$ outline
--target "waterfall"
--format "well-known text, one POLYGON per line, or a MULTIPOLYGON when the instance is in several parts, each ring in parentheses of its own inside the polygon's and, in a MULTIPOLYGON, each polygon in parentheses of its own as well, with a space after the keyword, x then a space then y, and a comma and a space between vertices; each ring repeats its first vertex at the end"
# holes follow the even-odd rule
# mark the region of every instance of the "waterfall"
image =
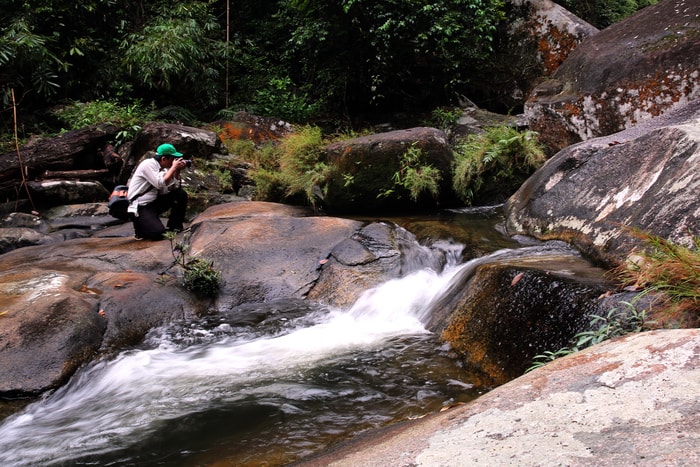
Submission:
MULTIPOLYGON (((314 411, 298 407, 310 399, 347 399, 352 413, 354 401, 364 406, 367 400, 382 397, 375 388, 360 389, 339 385, 334 379, 330 388, 317 384, 318 376, 305 376, 337 365, 378 380, 383 385, 383 378, 396 378, 385 383, 387 393, 405 387, 407 392, 387 396, 391 402, 408 398, 423 399, 453 397, 435 390, 435 381, 411 381, 405 372, 427 353, 422 348, 409 356, 411 342, 431 335, 425 328, 435 304, 455 287, 462 287, 460 279, 484 262, 561 253, 561 244, 501 250, 459 265, 460 251, 455 245, 439 245, 447 264, 440 270, 423 267, 364 292, 351 308, 342 310, 290 299, 283 311, 276 314, 274 325, 248 324, 248 328, 225 322, 178 323, 153 331, 141 348, 124 351, 113 359, 96 362, 78 371, 67 384, 4 420, 0 426, 0 465, 11 467, 73 463, 101 463, 104 457, 114 463, 115 452, 127 452, 150 437, 167 436, 172 423, 202 414, 201 418, 237 405, 273 407, 288 414, 314 411), (413 360, 404 361, 399 369, 388 368, 406 355, 413 360), (377 358, 386 360, 386 368, 377 368, 377 358), (387 345, 394 345, 394 350, 384 351, 387 345), (289 307, 296 307, 297 313, 289 312, 289 307)), ((456 370, 442 374, 443 382, 462 391, 473 385, 456 370)), ((430 368, 418 378, 433 378, 434 370, 430 368)), ((343 415, 338 425, 346 426, 348 415, 343 415)), ((317 422, 326 428, 328 419, 317 422)), ((306 421, 297 422, 306 431, 306 421)))
POLYGON ((213 329, 198 329, 196 324, 188 324, 187 333, 207 337, 185 346, 171 338, 168 328, 151 337, 147 348, 125 351, 112 360, 97 362, 77 372, 68 384, 6 419, 0 426, 0 465, 11 466, 60 464, 87 456, 95 456, 115 450, 127 448, 178 417, 234 402, 263 386, 306 370, 336 356, 379 347, 390 338, 427 333, 423 321, 432 304, 464 264, 458 266, 453 258, 441 272, 424 268, 365 292, 348 311, 321 307, 281 330, 265 335, 231 332, 232 328, 224 323, 213 329))

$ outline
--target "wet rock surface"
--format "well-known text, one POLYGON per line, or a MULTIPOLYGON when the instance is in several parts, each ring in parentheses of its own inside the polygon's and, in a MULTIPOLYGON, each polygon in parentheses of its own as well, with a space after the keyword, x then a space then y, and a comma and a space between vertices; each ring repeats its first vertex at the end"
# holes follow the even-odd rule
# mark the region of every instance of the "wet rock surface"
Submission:
POLYGON ((531 365, 535 355, 568 346, 573 335, 587 328, 592 314, 601 314, 601 298, 613 286, 604 279, 604 271, 592 267, 574 251, 556 241, 550 246, 541 246, 530 249, 526 248, 508 258, 476 260, 473 268, 466 268, 460 272, 450 289, 437 304, 427 327, 439 333, 468 368, 474 368, 483 374, 483 382, 492 387, 505 383, 522 374, 531 365))
MULTIPOLYGON (((13 249, 3 255, 0 264, 0 295, 3 299, 0 333, 0 393, 7 395, 34 395, 62 384, 79 366, 100 356, 138 344, 150 330, 163 324, 219 312, 224 313, 247 303, 263 303, 283 299, 305 299, 317 283, 325 283, 314 292, 314 298, 325 303, 349 303, 367 287, 367 281, 377 283, 399 275, 402 271, 399 256, 398 227, 385 224, 367 228, 362 235, 366 244, 371 246, 371 258, 363 262, 362 281, 356 281, 356 254, 341 246, 362 230, 363 222, 339 218, 311 216, 308 209, 271 203, 237 202, 213 207, 194 219, 188 231, 177 236, 174 243, 183 242, 189 246, 188 255, 208 259, 223 275, 222 291, 215 299, 198 297, 182 288, 182 269, 175 265, 172 247, 168 240, 153 242, 135 240, 130 222, 103 228, 90 237, 13 249), (332 271, 323 271, 334 250, 347 264, 336 263, 332 271), (338 289, 330 289, 322 275, 333 280, 338 289)), ((30 216, 13 216, 13 225, 34 225, 38 230, 21 227, 37 235, 49 226, 30 216)))
POLYGON ((700 402, 697 397, 700 387, 700 329, 660 330, 631 335, 602 343, 579 353, 564 357, 495 389, 470 403, 372 433, 323 455, 297 463, 296 466, 347 466, 360 467, 381 466, 496 465, 541 466, 694 465, 700 462, 700 402))

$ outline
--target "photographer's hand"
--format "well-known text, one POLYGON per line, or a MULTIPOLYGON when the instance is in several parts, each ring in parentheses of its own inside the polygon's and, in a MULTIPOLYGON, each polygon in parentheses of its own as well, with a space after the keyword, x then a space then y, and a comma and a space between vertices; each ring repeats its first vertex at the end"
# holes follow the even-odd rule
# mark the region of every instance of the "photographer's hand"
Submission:
POLYGON ((176 160, 175 161, 176 167, 178 172, 186 168, 187 166, 187 164, 185 160, 181 158, 176 160))

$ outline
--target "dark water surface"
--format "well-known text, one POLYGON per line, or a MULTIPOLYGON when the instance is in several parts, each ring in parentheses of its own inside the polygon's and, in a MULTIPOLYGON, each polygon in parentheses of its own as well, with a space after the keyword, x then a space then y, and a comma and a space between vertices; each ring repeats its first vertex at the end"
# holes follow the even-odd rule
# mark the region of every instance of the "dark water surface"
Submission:
POLYGON ((474 374, 459 365, 444 345, 422 327, 432 304, 470 257, 514 246, 514 242, 501 236, 495 228, 500 221, 498 211, 475 211, 453 212, 432 216, 389 219, 416 235, 423 247, 447 241, 458 246, 450 263, 441 271, 421 269, 367 292, 350 310, 337 310, 298 300, 246 306, 229 314, 171 326, 154 331, 142 346, 80 371, 66 386, 10 416, 0 423, 0 466, 46 465, 237 465, 284 465, 368 430, 440 410, 444 406, 472 400, 490 388, 480 387, 474 374), (256 324, 236 317, 257 313, 256 324))

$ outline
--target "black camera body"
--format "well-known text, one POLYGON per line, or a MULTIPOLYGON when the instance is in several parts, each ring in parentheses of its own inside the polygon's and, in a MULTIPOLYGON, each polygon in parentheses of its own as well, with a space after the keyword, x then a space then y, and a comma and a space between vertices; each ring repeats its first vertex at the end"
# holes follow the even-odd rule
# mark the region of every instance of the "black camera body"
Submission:
POLYGON ((192 165, 192 160, 184 159, 184 161, 186 164, 186 168, 190 168, 192 165))

